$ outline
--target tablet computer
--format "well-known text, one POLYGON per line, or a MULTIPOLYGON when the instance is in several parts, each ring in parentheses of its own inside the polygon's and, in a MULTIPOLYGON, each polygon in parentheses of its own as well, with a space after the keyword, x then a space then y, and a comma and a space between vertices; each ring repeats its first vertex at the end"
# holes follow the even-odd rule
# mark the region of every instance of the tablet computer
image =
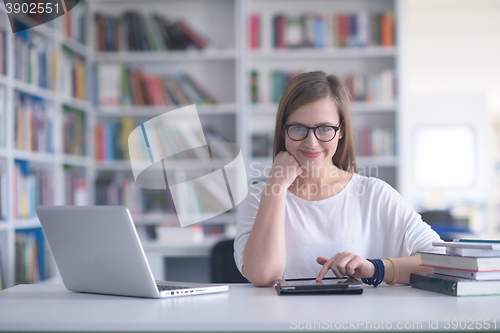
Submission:
POLYGON ((275 287, 278 295, 294 295, 317 294, 362 294, 363 290, 361 281, 352 277, 339 278, 325 278, 318 283, 315 278, 291 279, 280 279, 275 287))

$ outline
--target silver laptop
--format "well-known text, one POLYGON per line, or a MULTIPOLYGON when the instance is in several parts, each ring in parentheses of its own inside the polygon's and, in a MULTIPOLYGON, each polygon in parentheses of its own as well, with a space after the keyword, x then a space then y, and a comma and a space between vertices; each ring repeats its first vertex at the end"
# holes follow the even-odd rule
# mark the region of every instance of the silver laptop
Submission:
POLYGON ((129 210, 120 206, 37 206, 36 211, 66 288, 71 291, 128 296, 156 298, 171 297, 222 292, 228 290, 228 285, 218 285, 162 281, 155 281, 151 271, 129 210))

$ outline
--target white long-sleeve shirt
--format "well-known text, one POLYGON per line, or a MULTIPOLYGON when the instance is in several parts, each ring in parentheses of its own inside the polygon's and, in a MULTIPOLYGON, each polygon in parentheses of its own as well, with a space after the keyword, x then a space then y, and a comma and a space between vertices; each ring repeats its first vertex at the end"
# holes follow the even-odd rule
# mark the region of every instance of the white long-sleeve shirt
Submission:
MULTIPOLYGON (((440 241, 439 236, 421 218, 396 190, 382 180, 354 174, 344 189, 332 197, 317 201, 308 201, 300 198, 288 191, 286 195, 285 229, 286 251, 286 262, 283 278, 312 278, 317 276, 322 267, 315 261, 318 256, 330 258, 338 253, 347 251, 368 259, 383 259, 389 257, 405 257, 413 255, 418 251, 432 249, 432 241, 440 241)), ((265 182, 250 186, 248 197, 240 204, 236 238, 234 244, 236 264, 241 272, 243 264, 243 251, 255 219, 265 182)), ((327 276, 334 276, 330 270, 327 276)))

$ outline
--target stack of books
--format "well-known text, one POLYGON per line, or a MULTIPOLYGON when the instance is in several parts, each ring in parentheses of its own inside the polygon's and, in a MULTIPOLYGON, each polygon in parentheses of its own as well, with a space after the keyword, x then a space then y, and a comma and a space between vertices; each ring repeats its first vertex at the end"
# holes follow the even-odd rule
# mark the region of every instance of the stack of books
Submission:
POLYGON ((458 240, 451 242, 432 242, 433 246, 446 248, 445 252, 425 251, 420 252, 422 264, 424 266, 432 267, 433 273, 412 273, 410 277, 410 285, 413 287, 455 296, 494 295, 500 295, 500 241, 472 240, 458 240))

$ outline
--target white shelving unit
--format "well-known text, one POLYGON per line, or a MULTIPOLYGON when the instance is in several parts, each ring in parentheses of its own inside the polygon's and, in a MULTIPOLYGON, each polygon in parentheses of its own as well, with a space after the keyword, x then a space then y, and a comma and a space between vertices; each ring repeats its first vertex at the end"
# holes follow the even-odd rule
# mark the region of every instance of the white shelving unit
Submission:
MULTIPOLYGON (((321 70, 341 75, 350 71, 369 74, 392 68, 401 76, 399 19, 403 0, 210 0, 146 0, 142 1, 122 0, 87 0, 87 46, 63 36, 58 31, 41 25, 32 31, 50 40, 61 54, 64 47, 82 55, 87 61, 86 89, 90 95, 93 91, 92 67, 107 64, 118 64, 142 69, 146 74, 167 75, 184 72, 191 73, 221 102, 212 106, 196 105, 204 128, 213 128, 224 136, 228 141, 237 143, 242 149, 249 179, 265 177, 265 170, 270 171, 271 157, 252 158, 252 133, 273 131, 277 104, 266 98, 255 104, 250 102, 250 72, 256 68, 261 73, 269 73, 274 70, 299 71, 321 70), (248 21, 251 13, 261 13, 266 20, 275 14, 296 15, 307 13, 320 13, 324 14, 366 12, 382 12, 393 10, 396 18, 396 46, 390 47, 305 49, 276 50, 268 46, 271 38, 269 23, 262 30, 264 46, 259 50, 250 49, 248 37, 248 21), (181 18, 207 39, 210 46, 204 50, 148 52, 96 52, 95 13, 102 13, 116 16, 127 11, 156 12, 172 19, 181 18), (261 171, 260 177, 253 177, 257 171, 261 171)), ((89 205, 95 203, 94 183, 99 177, 107 174, 118 173, 131 177, 130 161, 103 161, 95 159, 94 127, 101 122, 117 121, 124 117, 131 117, 141 122, 177 108, 178 106, 156 107, 152 106, 94 107, 91 95, 87 102, 27 84, 14 79, 14 34, 8 33, 8 76, 0 76, 0 86, 7 88, 7 146, 0 148, 0 170, 5 170, 9 176, 13 174, 15 160, 20 159, 44 166, 52 170, 54 177, 54 204, 65 204, 64 164, 71 164, 85 170, 89 205), (27 152, 15 149, 13 144, 14 98, 16 90, 37 96, 51 103, 56 130, 54 154, 27 152), (63 153, 61 135, 63 106, 84 110, 87 122, 87 157, 71 156, 63 153)), ((398 132, 400 101, 396 100, 391 102, 351 103, 355 129, 366 125, 388 127, 398 132)), ((15 230, 40 226, 36 217, 23 220, 14 219, 11 211, 9 219, 0 222, 0 248, 4 271, 6 286, 12 286, 15 281, 15 230)), ((398 188, 399 156, 386 157, 358 157, 358 167, 375 168, 378 176, 398 188)), ((169 213, 156 212, 147 214, 133 214, 138 226, 175 225, 176 215, 169 213)), ((203 223, 208 224, 230 224, 236 221, 235 212, 228 212, 203 223)), ((0 23, 7 22, 3 4, 0 4, 0 23)), ((194 167, 181 162, 171 166, 182 170, 194 167)), ((264 82, 260 90, 269 89, 270 82, 264 82)), ((9 183, 9 193, 14 193, 13 185, 9 183)))
MULTIPOLYGON (((243 119, 242 73, 244 41, 240 38, 245 25, 241 24, 242 12, 242 0, 195 0, 181 1, 177 0, 161 1, 150 0, 138 2, 123 0, 110 1, 98 0, 89 2, 89 10, 92 16, 96 13, 118 17, 129 10, 146 14, 157 13, 170 20, 181 19, 208 41, 208 47, 202 50, 136 51, 127 51, 97 52, 97 47, 92 48, 92 58, 96 66, 115 64, 141 70, 147 74, 161 75, 190 74, 218 99, 219 103, 212 105, 196 105, 204 130, 213 129, 230 142, 234 142, 243 147, 246 143, 242 128, 244 123, 243 119)), ((176 105, 160 106, 96 106, 95 123, 117 122, 123 117, 131 117, 139 123, 180 107, 176 105)), ((105 177, 114 173, 120 173, 128 179, 132 179, 130 162, 122 160, 100 160, 95 163, 96 177, 105 177)), ((167 211, 163 213, 156 212, 132 215, 138 226, 159 225, 179 225, 175 215, 167 211)), ((201 166, 188 161, 174 161, 167 165, 168 170, 195 170, 201 166)), ((203 224, 221 224, 234 223, 236 219, 234 213, 226 213, 203 222, 203 224)), ((96 46, 96 23, 90 22, 90 45, 96 46)))
MULTIPOLYGON (((58 205, 69 204, 65 195, 66 186, 64 172, 65 165, 82 168, 85 175, 86 191, 86 201, 91 202, 93 160, 88 149, 92 144, 92 137, 88 137, 86 142, 87 152, 86 156, 77 156, 65 154, 63 144, 63 111, 65 107, 81 110, 86 114, 86 127, 85 132, 90 132, 93 113, 93 106, 87 101, 77 99, 66 94, 62 89, 61 76, 57 78, 56 85, 57 89, 53 90, 42 88, 35 84, 26 83, 15 78, 15 64, 20 60, 15 58, 15 42, 16 34, 12 34, 3 2, 0 6, 0 24, 6 33, 7 63, 7 75, 0 75, 0 86, 6 89, 5 103, 5 128, 0 129, 0 135, 5 135, 5 146, 0 148, 0 170, 7 175, 7 205, 9 209, 7 219, 0 221, 0 259, 2 263, 4 288, 12 286, 16 283, 16 231, 39 228, 40 224, 36 216, 24 218, 16 217, 14 204, 16 192, 16 187, 14 173, 16 161, 27 161, 33 169, 43 169, 51 174, 52 202, 58 205), (19 93, 40 98, 46 104, 45 109, 53 123, 52 138, 55 152, 42 152, 17 149, 14 136, 15 118, 15 98, 19 93)), ((90 50, 87 46, 65 36, 62 28, 63 18, 59 18, 51 22, 29 29, 29 35, 35 36, 52 45, 57 56, 56 71, 60 75, 64 72, 63 55, 64 50, 69 50, 84 57, 88 65, 90 50)), ((49 277, 57 272, 54 261, 49 257, 44 263, 50 267, 49 277)), ((87 78, 90 72, 86 72, 87 78)))
MULTIPOLYGON (((399 77, 399 63, 400 57, 398 20, 402 0, 355 0, 351 1, 341 0, 330 1, 326 0, 296 1, 272 0, 247 0, 247 21, 250 21, 250 14, 258 14, 260 18, 260 48, 247 50, 246 82, 250 82, 250 72, 256 70, 259 74, 259 103, 250 103, 250 88, 248 87, 246 109, 249 118, 248 135, 247 140, 250 148, 252 143, 252 133, 266 133, 273 139, 274 123, 278 105, 270 100, 272 84, 270 76, 272 71, 279 70, 290 72, 303 72, 315 70, 322 70, 329 74, 336 74, 342 76, 347 73, 373 74, 385 70, 395 70, 399 77), (327 44, 323 49, 305 48, 277 49, 272 46, 272 19, 274 15, 296 18, 304 14, 321 14, 327 17, 339 14, 351 14, 360 12, 375 13, 383 13, 390 10, 394 12, 395 18, 394 32, 396 36, 396 46, 342 47, 333 47, 327 44)), ((377 128, 387 128, 395 131, 397 139, 398 127, 399 99, 386 102, 352 102, 351 107, 352 117, 355 131, 364 127, 377 128)), ((361 174, 379 177, 397 189, 399 160, 396 149, 395 156, 357 156, 357 165, 361 174)), ((262 178, 255 175, 266 176, 272 163, 271 157, 252 157, 250 152, 246 159, 250 161, 249 173, 251 178, 262 178)))

